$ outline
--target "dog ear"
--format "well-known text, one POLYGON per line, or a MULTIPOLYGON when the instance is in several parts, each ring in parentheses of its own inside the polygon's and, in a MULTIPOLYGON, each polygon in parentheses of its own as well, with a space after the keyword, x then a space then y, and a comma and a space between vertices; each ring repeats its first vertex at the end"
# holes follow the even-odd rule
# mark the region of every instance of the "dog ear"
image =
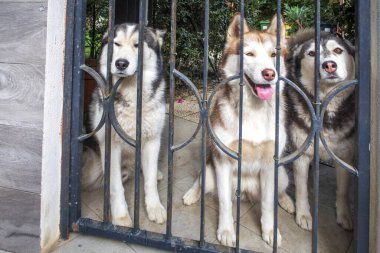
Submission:
MULTIPOLYGON (((102 38, 102 43, 101 47, 104 48, 102 47, 106 45, 107 43, 108 45, 108 29, 107 29, 102 38)), ((117 33, 119 30, 119 29, 121 26, 122 25, 118 24, 114 26, 114 37, 116 37, 117 33)))
MULTIPOLYGON (((276 36, 277 36, 277 14, 275 14, 272 18, 271 22, 269 26, 266 31, 267 32, 276 36)), ((285 35, 286 33, 285 27, 284 23, 283 18, 284 17, 280 16, 280 38, 283 43, 285 43, 286 39, 285 35)))
MULTIPOLYGON (((227 33, 227 43, 231 41, 233 39, 239 38, 240 36, 240 19, 241 21, 240 13, 235 13, 233 18, 229 26, 227 33)), ((244 33, 249 32, 249 28, 245 19, 244 20, 244 33)))
POLYGON ((355 57, 355 47, 349 40, 345 39, 343 39, 343 40, 346 45, 348 49, 349 54, 354 57, 355 57))
POLYGON ((164 35, 165 35, 167 31, 165 30, 167 29, 156 29, 155 32, 157 36, 160 47, 162 46, 163 42, 164 35))

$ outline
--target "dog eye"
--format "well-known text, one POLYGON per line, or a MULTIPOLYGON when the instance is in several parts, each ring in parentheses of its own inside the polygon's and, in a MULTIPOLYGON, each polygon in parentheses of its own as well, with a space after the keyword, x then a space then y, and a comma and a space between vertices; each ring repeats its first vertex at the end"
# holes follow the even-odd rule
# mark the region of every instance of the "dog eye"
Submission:
POLYGON ((114 45, 118 47, 122 46, 118 43, 116 42, 115 42, 114 41, 114 45))
POLYGON ((137 48, 139 44, 137 42, 136 44, 135 42, 134 47, 137 48))
POLYGON ((277 54, 274 52, 271 54, 271 57, 276 57, 277 54))
POLYGON ((314 51, 310 51, 308 54, 309 56, 314 57, 315 56, 315 52, 314 51))
POLYGON ((344 51, 343 50, 339 48, 335 48, 334 51, 336 54, 340 54, 344 51))
POLYGON ((253 56, 255 55, 251 52, 246 53, 247 56, 253 56))

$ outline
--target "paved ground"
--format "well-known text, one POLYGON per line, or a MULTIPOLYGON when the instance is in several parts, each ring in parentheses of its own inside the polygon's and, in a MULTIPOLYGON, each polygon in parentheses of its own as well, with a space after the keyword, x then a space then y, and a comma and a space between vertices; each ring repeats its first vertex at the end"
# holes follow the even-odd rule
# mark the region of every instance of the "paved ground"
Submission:
MULTIPOLYGON (((190 187, 200 167, 200 140, 199 135, 188 147, 175 153, 174 165, 175 165, 174 177, 173 218, 173 235, 198 240, 199 233, 200 207, 199 203, 189 207, 182 204, 182 196, 190 187)), ((335 223, 335 211, 334 207, 335 191, 335 173, 330 167, 321 166, 320 203, 319 248, 319 252, 330 253, 353 252, 352 245, 353 233, 345 231, 335 223)), ((71 234, 70 240, 61 243, 54 253, 97 252, 160 252, 157 250, 110 240, 75 234, 71 234)), ((260 203, 242 202, 241 215, 241 247, 260 252, 271 252, 271 248, 261 239, 260 230, 260 203)), ((311 252, 311 233, 300 229, 296 224, 293 216, 279 208, 279 226, 283 239, 283 244, 279 252, 298 253, 311 252)), ((102 207, 103 203, 102 190, 91 192, 84 192, 82 198, 83 216, 98 220, 102 219, 102 207)), ((208 196, 206 200, 206 241, 217 244, 216 235, 218 211, 218 204, 216 196, 208 196)), ((175 142, 179 143, 188 138, 194 131, 196 124, 176 116, 175 123, 175 142)), ((142 228, 154 232, 164 233, 166 226, 153 223, 148 221, 145 209, 141 206, 140 219, 142 228)), ((126 184, 126 197, 131 215, 133 215, 133 182, 132 177, 126 184)), ((167 176, 159 184, 159 191, 162 202, 166 205, 167 185, 167 176)), ((166 148, 164 144, 163 151, 160 156, 160 166, 166 176, 167 162, 166 148)), ((294 186, 290 184, 289 193, 294 197, 294 186)), ((167 133, 162 139, 166 139, 167 133)), ((141 196, 143 201, 143 190, 141 196)))

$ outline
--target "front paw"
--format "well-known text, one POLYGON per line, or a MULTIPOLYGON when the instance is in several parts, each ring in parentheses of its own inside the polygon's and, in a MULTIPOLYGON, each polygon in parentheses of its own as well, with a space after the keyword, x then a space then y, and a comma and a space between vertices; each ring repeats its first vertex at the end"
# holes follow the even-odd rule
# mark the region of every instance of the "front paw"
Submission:
POLYGON ((302 228, 308 231, 312 231, 312 217, 310 213, 308 212, 296 212, 296 223, 302 228))
POLYGON ((218 228, 217 234, 217 238, 220 242, 223 245, 227 246, 232 247, 235 245, 236 241, 236 234, 235 234, 233 226, 229 227, 230 228, 224 227, 218 228))
POLYGON ((293 201, 288 194, 284 194, 280 196, 278 201, 280 206, 286 211, 291 214, 294 214, 295 210, 295 206, 293 201))
POLYGON ((160 202, 155 205, 151 206, 147 206, 147 211, 149 220, 155 222, 159 224, 161 224, 165 222, 167 218, 167 213, 165 209, 160 202))
MULTIPOLYGON (((274 242, 274 237, 273 228, 271 229, 264 229, 263 227, 262 236, 263 240, 268 244, 271 246, 273 246, 274 242)), ((282 243, 282 238, 280 233, 278 229, 277 230, 277 247, 280 247, 282 243)))
POLYGON ((199 200, 200 196, 200 194, 199 190, 192 187, 187 191, 183 197, 183 203, 186 205, 191 205, 195 203, 199 200))
POLYGON ((115 225, 128 227, 132 227, 133 225, 133 223, 129 214, 126 215, 121 217, 113 217, 112 219, 112 223, 115 225))

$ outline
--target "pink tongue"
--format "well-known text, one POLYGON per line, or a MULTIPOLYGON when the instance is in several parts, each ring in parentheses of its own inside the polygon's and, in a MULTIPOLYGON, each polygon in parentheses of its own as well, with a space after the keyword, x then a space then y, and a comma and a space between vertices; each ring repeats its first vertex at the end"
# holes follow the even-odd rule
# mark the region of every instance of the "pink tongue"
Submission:
POLYGON ((263 100, 267 100, 271 99, 273 94, 273 90, 271 86, 269 85, 256 85, 256 89, 258 97, 263 100))

